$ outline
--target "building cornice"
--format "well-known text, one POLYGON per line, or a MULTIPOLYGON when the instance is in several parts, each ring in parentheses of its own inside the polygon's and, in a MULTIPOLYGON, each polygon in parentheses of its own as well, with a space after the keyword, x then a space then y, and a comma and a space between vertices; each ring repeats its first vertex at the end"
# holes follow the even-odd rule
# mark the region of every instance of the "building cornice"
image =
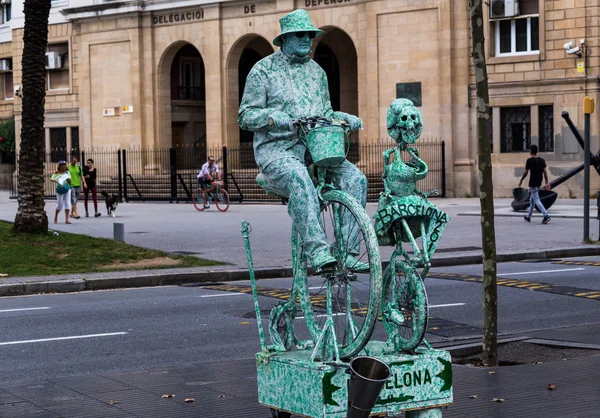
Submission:
POLYGON ((112 16, 133 13, 161 11, 194 7, 206 7, 217 6, 222 3, 229 2, 232 0, 177 0, 173 1, 165 0, 147 0, 125 1, 127 0, 85 6, 66 8, 62 9, 60 12, 67 20, 72 21, 86 19, 112 16))

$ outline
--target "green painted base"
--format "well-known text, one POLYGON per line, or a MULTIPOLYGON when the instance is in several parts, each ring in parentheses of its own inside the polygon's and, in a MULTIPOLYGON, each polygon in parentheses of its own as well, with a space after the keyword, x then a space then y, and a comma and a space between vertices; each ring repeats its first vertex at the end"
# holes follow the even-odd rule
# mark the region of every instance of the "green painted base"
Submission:
MULTIPOLYGON (((308 417, 345 418, 347 410, 348 382, 350 375, 346 372, 346 368, 320 362, 310 362, 310 350, 269 354, 257 353, 257 371, 259 402, 269 407, 308 417)), ((391 368, 391 375, 386 383, 372 412, 372 416, 383 416, 396 414, 402 411, 438 408, 452 403, 452 372, 451 357, 448 352, 440 350, 423 350, 414 355, 402 354, 388 355, 374 355, 382 351, 384 343, 372 340, 362 354, 374 356, 386 363, 391 368)))

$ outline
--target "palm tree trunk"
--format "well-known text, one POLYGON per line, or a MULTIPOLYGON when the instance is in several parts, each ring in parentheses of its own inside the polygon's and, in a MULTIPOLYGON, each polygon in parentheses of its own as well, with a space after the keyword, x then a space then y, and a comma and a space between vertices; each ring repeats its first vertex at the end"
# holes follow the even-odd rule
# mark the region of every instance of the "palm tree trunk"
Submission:
POLYGON ((44 173, 45 151, 44 116, 46 65, 45 53, 47 49, 49 12, 51 8, 51 0, 24 0, 24 44, 22 60, 22 122, 20 147, 18 165, 19 169, 18 178, 18 209, 14 224, 15 229, 19 232, 47 232, 48 226, 48 220, 44 207, 44 173))
POLYGON ((477 97, 478 168, 479 172, 481 219, 483 257, 483 328, 482 351, 483 363, 490 366, 498 366, 497 347, 497 288, 496 249, 493 196, 492 170, 489 131, 491 114, 489 104, 488 79, 485 56, 482 0, 470 0, 472 40, 472 53, 475 70, 477 97))

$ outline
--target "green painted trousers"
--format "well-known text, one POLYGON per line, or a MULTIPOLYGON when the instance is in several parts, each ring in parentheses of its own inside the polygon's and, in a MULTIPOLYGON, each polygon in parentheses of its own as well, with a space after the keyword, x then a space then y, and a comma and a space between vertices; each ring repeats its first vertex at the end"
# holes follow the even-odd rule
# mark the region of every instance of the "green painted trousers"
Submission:
MULTIPOLYGON (((315 187, 306 165, 296 158, 288 157, 273 161, 263 171, 274 183, 285 190, 289 198, 288 207, 288 213, 292 219, 299 235, 306 255, 311 263, 315 257, 329 250, 329 245, 322 226, 319 203, 315 187)), ((366 205, 367 180, 364 174, 353 164, 346 159, 338 166, 327 170, 326 181, 337 188, 351 194, 364 208, 366 205)), ((342 234, 348 243, 348 253, 358 256, 360 248, 360 229, 347 209, 342 212, 342 234)))

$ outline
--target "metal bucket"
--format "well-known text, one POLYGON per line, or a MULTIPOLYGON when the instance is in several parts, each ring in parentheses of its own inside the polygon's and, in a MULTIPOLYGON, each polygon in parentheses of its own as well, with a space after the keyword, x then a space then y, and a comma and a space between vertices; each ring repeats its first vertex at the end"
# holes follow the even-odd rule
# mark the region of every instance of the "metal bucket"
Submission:
POLYGON ((350 370, 349 393, 347 418, 368 418, 377 400, 385 382, 390 377, 390 369, 385 363, 375 358, 366 356, 357 357, 350 362, 350 370))
POLYGON ((339 126, 318 126, 304 133, 306 144, 315 165, 325 167, 330 167, 335 166, 343 162, 346 157, 345 148, 345 136, 343 128, 339 126))

